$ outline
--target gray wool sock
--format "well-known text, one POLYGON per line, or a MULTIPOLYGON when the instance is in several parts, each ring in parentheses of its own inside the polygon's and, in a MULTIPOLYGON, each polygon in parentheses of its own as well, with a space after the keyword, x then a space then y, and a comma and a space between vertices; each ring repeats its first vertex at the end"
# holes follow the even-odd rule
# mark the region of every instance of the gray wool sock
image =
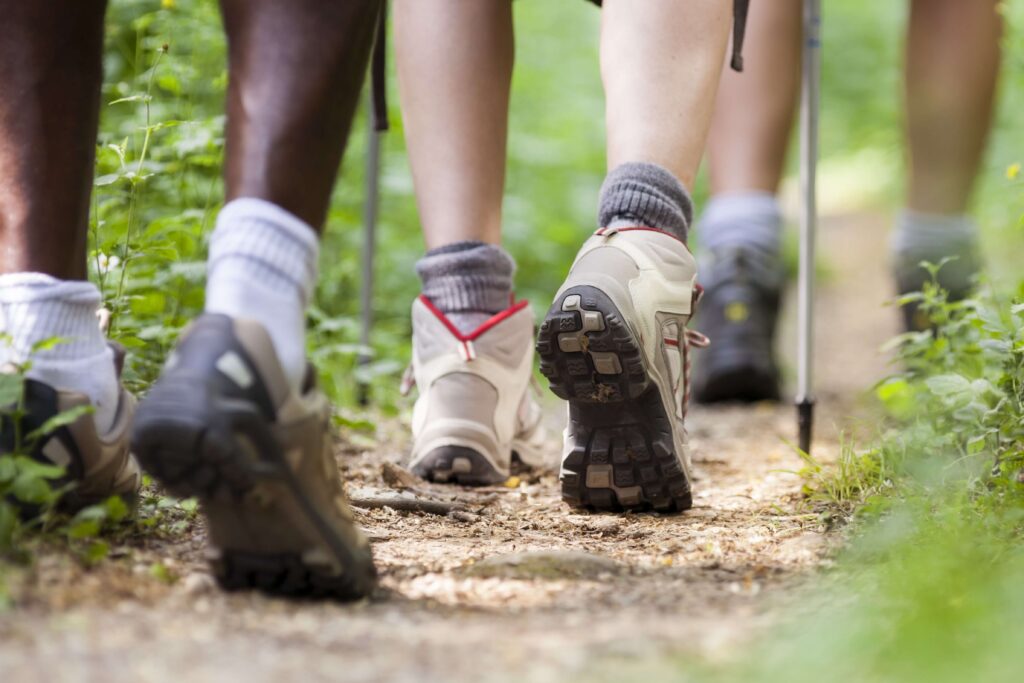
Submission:
POLYGON ((693 213, 692 201, 685 187, 670 171, 654 163, 630 162, 618 166, 608 174, 601 189, 598 215, 599 227, 624 227, 637 225, 656 228, 669 232, 685 241, 693 213))
POLYGON ((937 265, 946 258, 953 259, 942 267, 939 273, 939 282, 949 291, 960 292, 969 288, 972 279, 980 268, 978 226, 971 217, 961 214, 931 214, 905 209, 898 215, 890 245, 895 273, 898 280, 915 289, 927 278, 926 271, 919 265, 923 260, 937 265))
POLYGON ((777 259, 781 251, 783 224, 782 214, 778 200, 773 193, 761 191, 741 191, 715 195, 706 203, 698 227, 700 245, 705 252, 715 252, 740 249, 755 250, 777 259))
POLYGON ((477 241, 461 241, 431 250, 416 263, 416 270, 423 284, 422 293, 463 333, 469 333, 491 316, 509 307, 512 294, 515 263, 511 256, 500 246, 477 241))

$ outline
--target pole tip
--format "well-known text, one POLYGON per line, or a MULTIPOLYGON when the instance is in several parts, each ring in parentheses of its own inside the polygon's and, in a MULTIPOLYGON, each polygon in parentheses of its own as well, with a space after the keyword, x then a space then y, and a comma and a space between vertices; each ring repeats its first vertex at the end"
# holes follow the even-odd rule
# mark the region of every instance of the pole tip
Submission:
POLYGON ((810 455, 813 432, 813 424, 814 400, 809 398, 802 398, 796 402, 797 414, 798 438, 798 445, 801 451, 810 455))

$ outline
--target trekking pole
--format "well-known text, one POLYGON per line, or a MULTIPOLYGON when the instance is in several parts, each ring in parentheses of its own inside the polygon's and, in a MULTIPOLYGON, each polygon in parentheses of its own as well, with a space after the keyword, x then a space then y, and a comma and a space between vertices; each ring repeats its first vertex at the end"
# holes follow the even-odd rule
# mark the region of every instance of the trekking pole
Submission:
POLYGON ((816 227, 817 219, 816 192, 816 168, 818 156, 818 129, 821 52, 821 0, 803 0, 802 88, 800 118, 800 168, 801 204, 798 291, 798 387, 796 399, 799 447, 804 453, 810 453, 812 438, 814 404, 813 387, 813 307, 816 227))
MULTIPOLYGON (((384 2, 378 18, 374 45, 370 61, 370 83, 368 91, 367 132, 367 144, 365 170, 365 188, 363 226, 363 241, 361 258, 360 323, 360 344, 362 348, 357 359, 357 366, 365 366, 372 362, 371 333, 373 323, 374 269, 376 234, 379 204, 381 161, 381 135, 388 130, 388 112, 386 96, 386 66, 388 5, 384 2)), ((357 383, 357 403, 365 407, 369 402, 369 383, 364 379, 357 383)))
MULTIPOLYGON (((367 127, 368 131, 365 167, 365 190, 363 224, 363 241, 361 253, 360 326, 359 344, 362 348, 357 359, 358 366, 366 366, 372 361, 371 346, 371 331, 373 323, 374 268, 376 230, 378 219, 380 164, 380 140, 381 134, 374 120, 375 105, 372 97, 368 97, 369 113, 367 127)), ((360 380, 357 386, 357 401, 362 407, 369 404, 369 384, 364 380, 360 380)))

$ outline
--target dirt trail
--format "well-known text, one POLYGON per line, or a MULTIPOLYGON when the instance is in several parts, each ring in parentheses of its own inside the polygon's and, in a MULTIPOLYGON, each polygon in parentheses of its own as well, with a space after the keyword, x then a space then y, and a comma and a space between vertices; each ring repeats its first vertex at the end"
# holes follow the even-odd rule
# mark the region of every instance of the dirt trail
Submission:
MULTIPOLYGON (((681 516, 573 514, 559 502, 556 478, 551 473, 513 488, 467 491, 420 484, 420 493, 458 502, 465 509, 447 517, 382 509, 359 511, 360 521, 373 540, 384 584, 378 599, 350 606, 291 602, 217 591, 203 568, 201 523, 167 540, 152 538, 114 549, 114 557, 90 572, 63 555, 46 556, 15 587, 16 607, 0 616, 0 679, 15 681, 274 681, 298 680, 397 681, 568 680, 598 672, 605 661, 639 662, 653 655, 696 653, 712 657, 726 652, 771 617, 772 606, 821 562, 831 542, 815 518, 799 507, 799 479, 784 472, 801 466, 784 440, 793 439, 794 415, 789 405, 694 410, 690 426, 696 472, 695 509, 681 516)), ((819 300, 818 379, 822 401, 816 454, 825 459, 835 455, 839 431, 855 419, 858 394, 885 371, 876 349, 894 331, 894 313, 879 307, 888 294, 884 265, 885 217, 862 215, 825 221, 821 242, 830 270, 819 300)), ((377 445, 341 445, 340 456, 355 497, 395 493, 382 477, 382 464, 400 462, 406 449, 405 428, 394 420, 379 429, 377 445)), ((791 332, 782 334, 783 348, 793 349, 791 332)), ((552 429, 551 458, 556 459, 559 446, 552 429)), ((552 423, 556 425, 562 410, 552 403, 552 423)))

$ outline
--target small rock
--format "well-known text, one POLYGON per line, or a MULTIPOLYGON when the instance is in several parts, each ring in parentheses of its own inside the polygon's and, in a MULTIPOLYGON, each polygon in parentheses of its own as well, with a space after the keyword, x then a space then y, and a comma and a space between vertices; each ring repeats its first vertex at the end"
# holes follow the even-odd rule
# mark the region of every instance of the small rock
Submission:
POLYGON ((191 596, 196 596, 208 593, 214 590, 216 587, 215 581, 211 575, 203 572, 193 572, 183 578, 180 585, 182 593, 191 596))
POLYGON ((470 512, 459 510, 454 510, 448 514, 448 517, 456 521, 467 523, 474 523, 480 520, 480 516, 470 512))
POLYGON ((385 483, 391 487, 397 489, 404 489, 413 488, 420 483, 417 477, 401 466, 388 462, 384 462, 381 466, 381 475, 385 483))

